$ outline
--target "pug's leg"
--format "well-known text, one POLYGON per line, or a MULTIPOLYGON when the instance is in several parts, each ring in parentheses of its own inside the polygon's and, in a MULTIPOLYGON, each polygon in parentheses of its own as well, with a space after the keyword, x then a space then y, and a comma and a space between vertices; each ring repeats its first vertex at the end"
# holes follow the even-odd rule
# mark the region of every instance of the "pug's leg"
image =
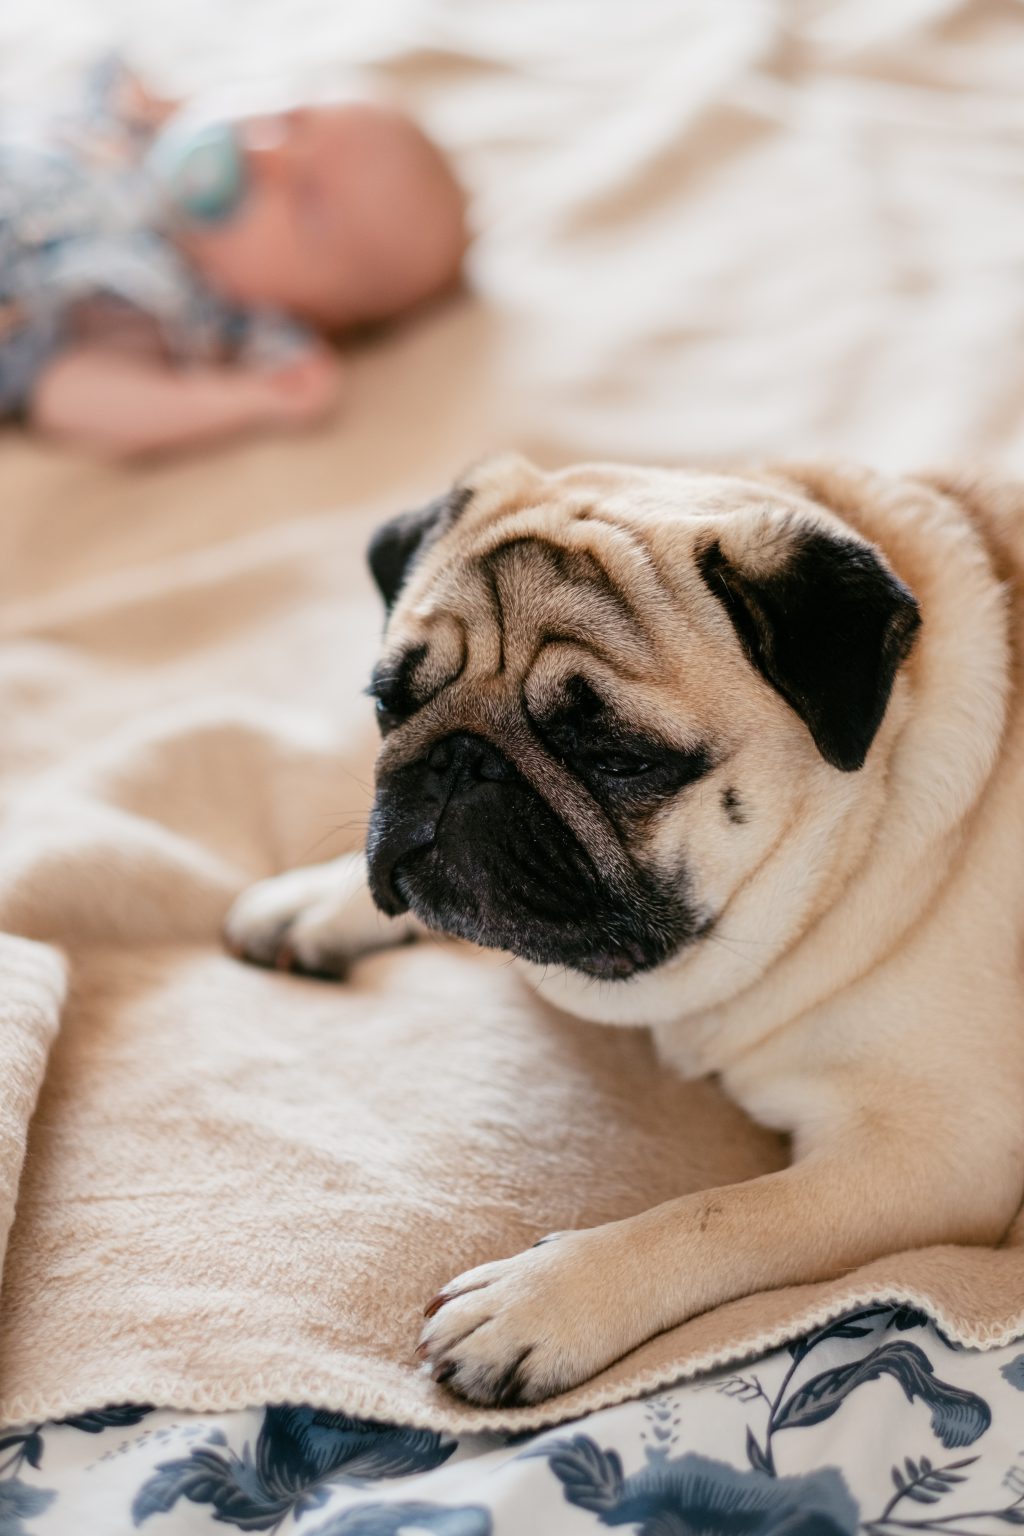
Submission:
POLYGON ((790 1169, 671 1201, 632 1218, 587 1230, 557 1233, 512 1258, 482 1265, 449 1282, 428 1305, 419 1351, 435 1379, 474 1403, 503 1407, 536 1402, 574 1387, 657 1333, 729 1300, 762 1290, 836 1277, 875 1257, 932 1244, 997 1242, 1020 1204, 1022 1176, 1020 1147, 986 1145, 984 1158, 969 1155, 980 1150, 978 1123, 966 1123, 963 1107, 915 1140, 899 1133, 895 1119, 887 1136, 876 1118, 862 1130, 812 1148, 790 1169))
POLYGON ((327 977, 343 977, 351 962, 366 952, 392 947, 425 935, 428 931, 410 914, 390 919, 374 905, 367 883, 365 858, 353 854, 319 865, 303 867, 259 882, 243 892, 232 905, 224 924, 225 945, 235 955, 262 965, 327 977))

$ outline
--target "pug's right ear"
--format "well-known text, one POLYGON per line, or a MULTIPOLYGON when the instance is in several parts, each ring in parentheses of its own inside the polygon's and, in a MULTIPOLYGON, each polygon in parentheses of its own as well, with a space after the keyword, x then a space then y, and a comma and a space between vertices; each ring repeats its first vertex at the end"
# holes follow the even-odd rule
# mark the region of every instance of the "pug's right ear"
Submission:
POLYGON ((452 526, 465 507, 472 493, 468 487, 456 487, 417 511, 400 514, 382 526, 372 537, 367 554, 370 569, 388 611, 392 608, 416 560, 452 526))
POLYGON ((697 562, 706 586, 725 611, 750 662, 804 722, 824 760, 844 773, 860 770, 880 726, 898 670, 911 651, 921 621, 917 601, 872 544, 852 534, 767 510, 727 526, 702 549, 697 562))

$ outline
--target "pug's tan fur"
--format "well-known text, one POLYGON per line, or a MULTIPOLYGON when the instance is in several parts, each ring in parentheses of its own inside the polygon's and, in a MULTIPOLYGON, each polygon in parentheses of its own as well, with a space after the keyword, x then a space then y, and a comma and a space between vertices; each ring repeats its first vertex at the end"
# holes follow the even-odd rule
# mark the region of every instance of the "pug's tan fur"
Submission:
MULTIPOLYGON (((423 645, 436 694, 381 750, 382 774, 457 727, 497 740, 593 857, 616 858, 613 840, 565 770, 529 743, 514 702, 521 694, 539 704, 579 672, 613 694, 625 719, 715 744, 715 768, 632 828, 630 853, 665 877, 683 866, 714 926, 652 970, 605 984, 573 971, 528 966, 533 984, 556 1005, 599 1023, 650 1026, 662 1058, 687 1076, 713 1074, 753 1117, 792 1136, 792 1166, 749 1183, 695 1194, 600 1228, 556 1234, 536 1247, 457 1276, 429 1306, 420 1353, 439 1379, 475 1402, 535 1401, 573 1386, 659 1331, 742 1294, 834 1276, 883 1254, 938 1243, 998 1243, 1024 1191, 1024 702, 1022 698, 1024 490, 936 477, 890 481, 863 470, 794 466, 735 477, 590 465, 547 476, 518 458, 501 458, 469 474, 465 510, 413 567, 388 624, 387 652, 423 645), (844 773, 825 760, 802 719, 750 663, 727 614, 698 572, 698 554, 712 534, 730 559, 765 572, 785 562, 794 533, 814 526, 865 539, 916 597, 923 621, 862 767, 844 773), (557 584, 524 554, 496 627, 492 600, 466 560, 512 539, 560 545, 573 558, 557 584), (612 581, 587 581, 588 559, 612 581)), ((336 970, 359 951, 386 941, 352 860, 263 883, 241 897, 228 919, 229 943, 264 963, 286 951, 308 970, 336 970)), ((398 918, 395 940, 416 927, 398 918)))

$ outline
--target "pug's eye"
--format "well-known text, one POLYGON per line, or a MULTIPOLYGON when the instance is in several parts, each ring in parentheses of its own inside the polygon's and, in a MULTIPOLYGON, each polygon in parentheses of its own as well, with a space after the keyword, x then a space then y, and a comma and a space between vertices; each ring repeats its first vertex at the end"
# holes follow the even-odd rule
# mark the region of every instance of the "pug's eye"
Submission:
POLYGON ((637 777, 649 773, 655 765, 651 761, 623 752, 610 752, 587 759, 587 765, 592 772, 604 776, 618 779, 637 777))
POLYGON ((403 716, 397 711, 389 706, 385 699, 376 696, 375 703, 376 718, 382 737, 386 735, 402 723, 403 716))

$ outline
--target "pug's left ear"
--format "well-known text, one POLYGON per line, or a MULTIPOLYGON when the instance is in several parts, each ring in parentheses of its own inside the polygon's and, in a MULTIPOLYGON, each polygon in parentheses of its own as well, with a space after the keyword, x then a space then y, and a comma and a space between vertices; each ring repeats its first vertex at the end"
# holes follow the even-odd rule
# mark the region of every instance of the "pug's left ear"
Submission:
POLYGON ((471 492, 465 488, 456 487, 417 511, 400 514, 382 526, 372 537, 367 554, 370 569, 388 611, 392 608, 415 562, 456 520, 468 501, 471 492))
POLYGON ((723 548, 723 538, 714 538, 699 555, 699 569, 710 591, 724 607, 751 662, 803 720, 824 759, 843 772, 860 769, 883 718, 898 668, 909 653, 921 621, 916 600, 870 545, 814 525, 787 522, 780 526, 760 528, 743 549, 723 548))

